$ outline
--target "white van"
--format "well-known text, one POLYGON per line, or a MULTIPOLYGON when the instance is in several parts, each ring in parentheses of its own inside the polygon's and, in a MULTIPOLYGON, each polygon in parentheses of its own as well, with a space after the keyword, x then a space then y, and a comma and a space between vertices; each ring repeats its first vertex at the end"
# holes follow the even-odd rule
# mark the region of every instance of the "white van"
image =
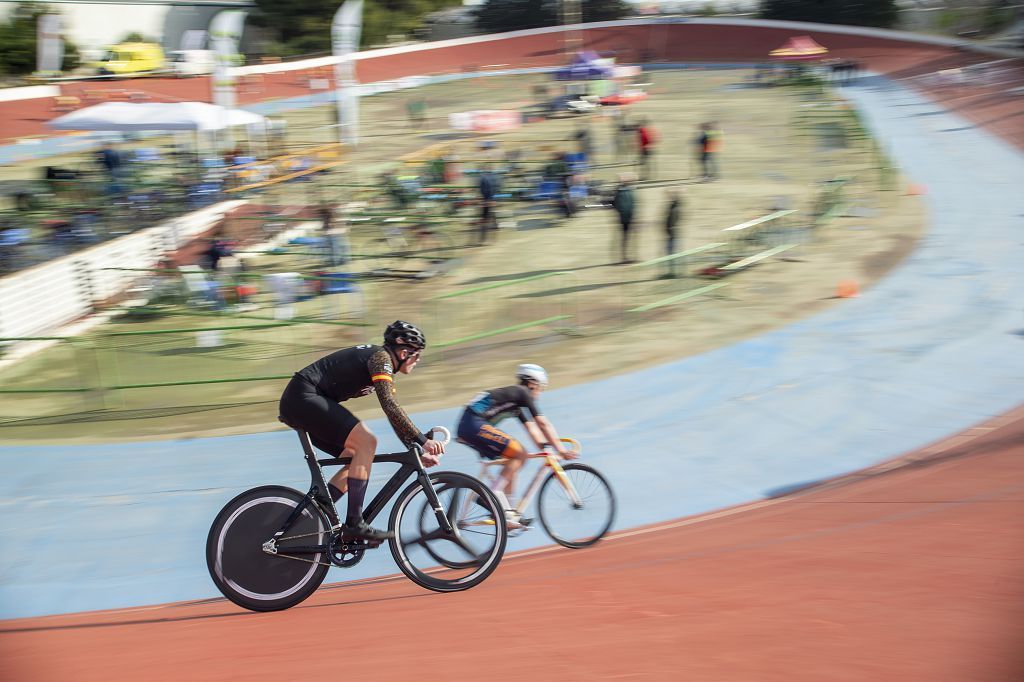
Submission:
POLYGON ((213 73, 216 62, 216 55, 214 50, 177 50, 169 53, 171 70, 179 77, 184 77, 209 74, 213 73))

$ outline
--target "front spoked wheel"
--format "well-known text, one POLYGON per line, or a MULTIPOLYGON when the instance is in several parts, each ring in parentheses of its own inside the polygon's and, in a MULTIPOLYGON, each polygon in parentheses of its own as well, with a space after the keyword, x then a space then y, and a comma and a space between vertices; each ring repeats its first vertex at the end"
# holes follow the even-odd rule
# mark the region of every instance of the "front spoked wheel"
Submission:
POLYGON ((308 503, 281 536, 273 538, 305 498, 301 492, 282 486, 265 486, 244 492, 229 502, 217 516, 209 532, 206 553, 209 572, 218 589, 235 604, 254 611, 273 611, 286 609, 301 602, 314 592, 324 580, 330 566, 329 557, 321 550, 329 544, 330 524, 317 507, 308 503))
POLYGON ((507 539, 503 509, 491 492, 478 478, 455 472, 440 472, 430 476, 441 507, 455 530, 450 535, 444 531, 420 483, 413 483, 401 493, 394 505, 389 526, 396 534, 388 543, 396 562, 405 575, 422 587, 441 592, 462 591, 478 585, 494 571, 502 557, 507 539))
POLYGON ((538 499, 538 514, 541 524, 550 537, 562 546, 575 549, 592 545, 601 539, 609 530, 614 520, 616 505, 613 492, 603 475, 588 465, 580 463, 569 463, 561 465, 566 477, 565 481, 561 480, 556 472, 552 472, 541 486, 538 499))

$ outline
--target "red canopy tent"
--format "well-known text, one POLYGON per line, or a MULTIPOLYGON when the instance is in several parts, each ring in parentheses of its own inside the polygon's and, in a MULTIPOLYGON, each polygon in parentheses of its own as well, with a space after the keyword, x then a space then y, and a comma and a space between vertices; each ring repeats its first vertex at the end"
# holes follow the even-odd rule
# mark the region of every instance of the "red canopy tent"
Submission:
POLYGON ((773 58, 788 61, 793 61, 819 59, 828 54, 829 50, 815 41, 809 36, 799 36, 791 38, 782 46, 770 52, 769 55, 773 58))

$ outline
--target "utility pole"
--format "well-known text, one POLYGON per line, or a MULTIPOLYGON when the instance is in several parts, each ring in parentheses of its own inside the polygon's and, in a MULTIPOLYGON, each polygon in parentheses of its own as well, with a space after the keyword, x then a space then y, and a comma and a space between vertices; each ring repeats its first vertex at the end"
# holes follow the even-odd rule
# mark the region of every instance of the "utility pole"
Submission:
POLYGON ((574 26, 570 29, 563 28, 563 53, 567 64, 571 62, 573 55, 582 48, 582 37, 578 26, 581 22, 581 10, 580 0, 560 0, 561 20, 563 27, 574 26))

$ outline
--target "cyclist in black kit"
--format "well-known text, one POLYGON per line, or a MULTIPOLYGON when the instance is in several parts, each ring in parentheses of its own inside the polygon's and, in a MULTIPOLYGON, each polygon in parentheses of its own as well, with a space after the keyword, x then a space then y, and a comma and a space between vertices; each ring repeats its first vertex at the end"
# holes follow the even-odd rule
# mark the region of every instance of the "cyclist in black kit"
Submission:
POLYGON ((422 435, 395 399, 394 373, 409 374, 414 369, 426 344, 424 334, 412 324, 398 320, 385 329, 383 346, 361 345, 333 352, 296 373, 283 392, 280 402, 280 413, 289 424, 308 432, 313 445, 334 456, 353 457, 351 462, 328 482, 328 490, 335 503, 347 492, 349 496, 346 520, 344 526, 347 537, 384 541, 393 534, 370 527, 362 518, 362 509, 377 441, 367 426, 338 403, 375 392, 395 433, 407 447, 417 442, 424 450, 423 462, 427 467, 436 465, 444 451, 443 445, 422 435))
POLYGON ((494 425, 511 415, 519 419, 539 449, 549 444, 564 458, 573 460, 577 455, 564 449, 552 423, 537 409, 536 400, 547 385, 548 378, 544 368, 534 364, 521 364, 516 373, 518 384, 494 389, 480 393, 466 406, 457 428, 458 438, 475 449, 481 456, 490 459, 507 458, 501 475, 493 486, 501 502, 506 505, 506 514, 510 529, 522 527, 512 510, 511 499, 517 473, 523 465, 527 453, 521 443, 494 425))

